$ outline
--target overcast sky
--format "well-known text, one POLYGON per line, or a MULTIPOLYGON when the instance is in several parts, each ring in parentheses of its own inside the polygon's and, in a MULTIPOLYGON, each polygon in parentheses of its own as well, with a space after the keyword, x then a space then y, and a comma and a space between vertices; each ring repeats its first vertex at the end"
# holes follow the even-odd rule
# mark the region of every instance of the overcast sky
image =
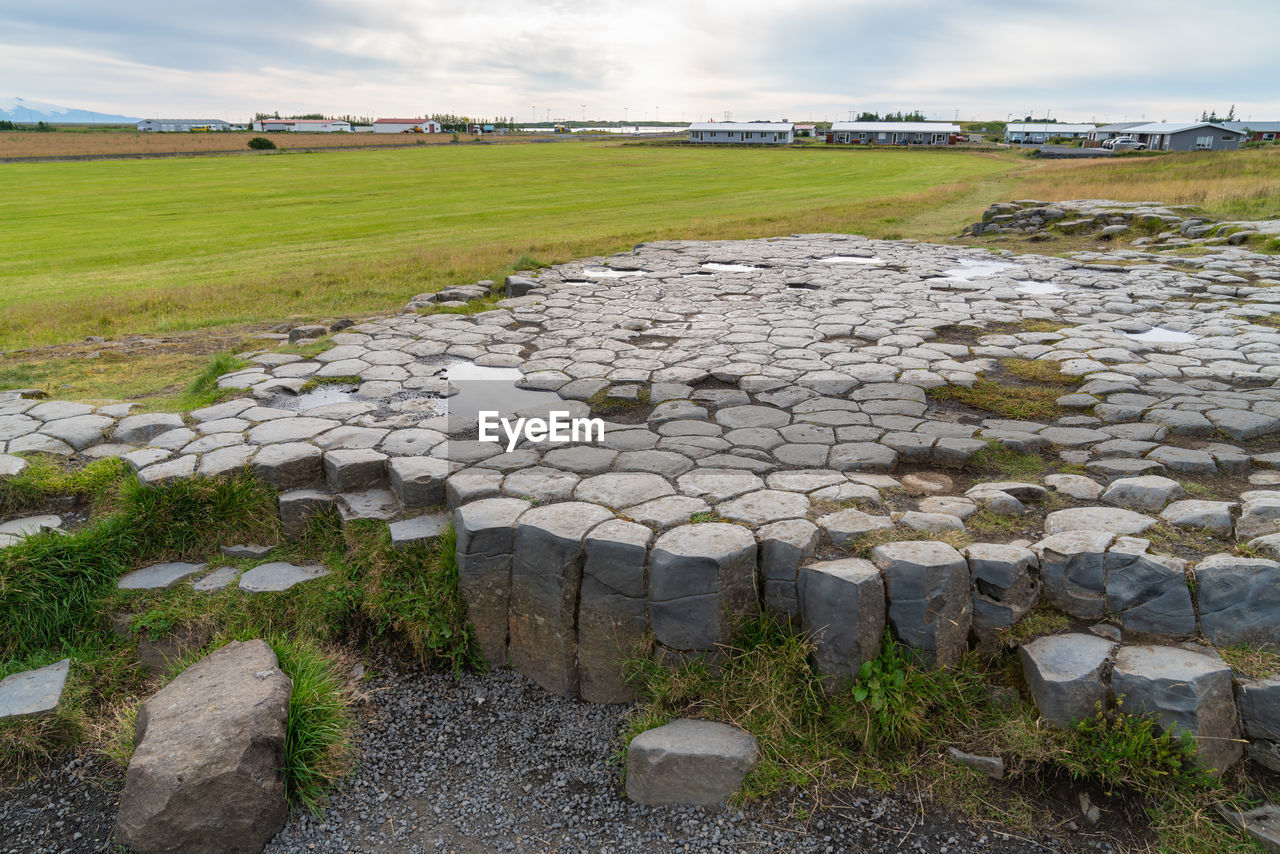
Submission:
POLYGON ((1235 104, 1239 118, 1280 120, 1280 92, 1274 67, 1280 0, 1236 0, 1220 4, 1167 0, 652 0, 169 0, 0 0, 0 88, 0 94, 104 112, 142 116, 243 118, 257 111, 395 116, 450 112, 480 117, 515 115, 518 120, 575 118, 706 119, 846 119, 850 111, 918 109, 935 118, 1005 118, 1033 113, 1070 121, 1185 120, 1235 104))

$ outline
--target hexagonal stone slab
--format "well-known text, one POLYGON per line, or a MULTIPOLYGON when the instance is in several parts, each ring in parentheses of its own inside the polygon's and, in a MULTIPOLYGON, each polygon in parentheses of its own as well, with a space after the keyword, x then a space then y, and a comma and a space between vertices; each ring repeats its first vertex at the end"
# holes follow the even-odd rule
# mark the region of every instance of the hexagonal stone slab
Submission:
POLYGON ((766 489, 752 492, 727 502, 717 505, 716 510, 721 517, 732 521, 741 522, 755 528, 773 522, 789 519, 803 518, 809 512, 810 502, 806 496, 792 492, 766 489))
POLYGON ((613 515, 601 506, 578 502, 535 507, 522 514, 515 526, 511 580, 509 656, 513 667, 549 691, 560 696, 576 697, 578 693, 576 611, 581 582, 583 560, 582 541, 590 530, 613 515))
POLYGON ((627 702, 634 697, 634 688, 626 680, 624 662, 635 656, 643 643, 648 625, 644 599, 644 574, 648 545, 653 535, 647 527, 619 519, 609 519, 594 527, 584 538, 584 559, 577 617, 577 661, 580 697, 588 702, 605 703, 627 702))
POLYGON ((1081 618, 1094 619, 1102 616, 1104 608, 1105 566, 1106 551, 1116 536, 1106 531, 1072 531, 1051 536, 1030 547, 1040 559, 1040 567, 1045 596, 1049 603, 1068 614, 1081 618))
POLYGON ((299 584, 320 578, 330 574, 330 570, 322 565, 299 566, 286 562, 271 562, 250 569, 241 576, 238 587, 249 593, 274 592, 285 591, 299 584))
POLYGON ((460 591, 468 606, 468 617, 476 631, 478 642, 489 666, 498 666, 506 662, 507 655, 511 570, 515 521, 533 505, 525 501, 511 498, 486 498, 456 508, 453 519, 457 538, 456 553, 460 591))
POLYGON ((1280 563, 1265 559, 1241 557, 1229 554, 1216 554, 1202 560, 1194 568, 1201 630, 1217 647, 1245 643, 1253 646, 1280 643, 1280 563))
POLYGON ((643 503, 652 499, 676 493, 674 488, 663 478, 656 474, 633 472, 620 472, 594 476, 582 481, 574 490, 574 498, 579 501, 599 505, 617 510, 643 503))
POLYGON ((1110 484, 1100 498, 1102 502, 1131 510, 1158 513, 1170 502, 1182 497, 1185 493, 1181 485, 1172 479, 1157 475, 1146 475, 1138 477, 1117 479, 1110 484))
POLYGON ((1109 532, 1113 534, 1128 535, 1139 535, 1157 522, 1153 517, 1121 508, 1086 507, 1084 508, 1070 508, 1049 513, 1045 521, 1045 534, 1050 535, 1075 531, 1098 532, 1109 532))

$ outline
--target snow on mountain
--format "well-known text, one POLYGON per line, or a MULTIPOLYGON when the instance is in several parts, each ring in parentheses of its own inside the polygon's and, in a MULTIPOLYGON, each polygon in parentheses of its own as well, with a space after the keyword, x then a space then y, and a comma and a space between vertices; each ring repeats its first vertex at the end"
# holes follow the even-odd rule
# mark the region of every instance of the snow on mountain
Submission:
POLYGON ((41 121, 55 123, 136 123, 139 119, 121 115, 103 113, 57 105, 19 97, 4 98, 0 96, 0 120, 29 123, 41 121))

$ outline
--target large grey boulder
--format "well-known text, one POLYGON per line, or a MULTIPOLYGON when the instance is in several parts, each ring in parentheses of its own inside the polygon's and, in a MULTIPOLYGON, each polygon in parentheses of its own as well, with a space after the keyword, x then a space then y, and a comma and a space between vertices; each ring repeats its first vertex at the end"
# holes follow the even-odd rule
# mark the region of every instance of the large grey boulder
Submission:
POLYGON ((1194 569, 1202 633, 1217 646, 1245 643, 1256 646, 1280 642, 1280 563, 1270 560, 1239 557, 1231 554, 1216 554, 1204 559, 1194 569))
POLYGON ((1148 540, 1120 537, 1107 551, 1105 559, 1106 574, 1105 589, 1106 608, 1126 632, 1167 637, 1189 637, 1196 632, 1196 616, 1185 574, 1186 561, 1176 557, 1147 554, 1148 540))
POLYGON ((644 576, 648 545, 653 535, 647 527, 620 519, 609 519, 594 527, 584 540, 584 559, 577 617, 577 664, 580 696, 583 700, 596 703, 615 703, 630 701, 635 693, 625 680, 624 662, 635 656, 638 647, 643 643, 648 624, 644 599, 644 576))
POLYGON ((734 621, 754 613, 757 607, 757 549, 755 539, 746 528, 728 523, 700 523, 681 526, 661 535, 651 549, 647 597, 652 628, 658 643, 675 650, 711 650, 729 641, 734 621))
POLYGON ((1111 532, 1096 531, 1073 531, 1050 536, 1030 547, 1038 555, 1045 597, 1050 604, 1070 615, 1084 619, 1095 619, 1102 616, 1104 610, 1105 554, 1115 537, 1111 532))
POLYGON ((1086 634, 1067 634, 1039 638, 1018 648, 1025 681, 1041 717, 1052 726, 1065 729, 1094 714, 1099 704, 1104 704, 1107 698, 1106 671, 1115 644, 1110 640, 1086 634))
POLYGON ((813 658, 818 673, 829 680, 830 687, 837 689, 856 677, 863 662, 874 659, 879 652, 886 619, 884 583, 875 565, 866 560, 852 558, 808 564, 800 570, 797 586, 802 629, 815 643, 813 658))
POLYGON ((513 667, 552 693, 566 697, 578 697, 576 612, 582 576, 582 544, 587 532, 614 514, 600 506, 579 502, 534 507, 522 514, 515 525, 511 582, 509 655, 513 667))
POLYGON ((878 546, 871 551, 871 560, 883 574, 888 604, 888 620, 898 638, 907 646, 918 651, 927 663, 945 667, 956 663, 965 652, 972 615, 969 568, 965 558, 951 546, 937 541, 902 541, 878 546))
POLYGON ((1117 653, 1112 675, 1112 689, 1117 698, 1123 698, 1125 713, 1152 715, 1164 731, 1185 731, 1197 738, 1197 759, 1207 770, 1220 775, 1242 756, 1241 729, 1233 694, 1231 670, 1221 659, 1180 648, 1157 646, 1131 646, 1123 648, 1117 653))
POLYGON ((722 803, 735 793, 757 760, 758 750, 755 737, 737 728, 720 722, 680 719, 663 726, 642 732, 631 741, 627 753, 626 789, 629 798, 643 805, 665 805, 674 804, 705 805, 722 803))
POLYGON ((39 668, 12 674, 0 681, 0 720, 13 717, 42 716, 54 712, 61 697, 70 668, 70 659, 63 659, 55 663, 39 668))
POLYGON ((1039 601, 1040 589, 1037 555, 1028 549, 1006 544, 977 543, 970 546, 964 552, 972 578, 974 607, 972 622, 974 628, 979 634, 992 633, 1012 626, 1039 601))
POLYGON ((283 775, 286 718, 292 685, 277 665, 276 655, 264 641, 232 642, 193 665, 144 703, 137 716, 136 748, 129 764, 115 828, 119 841, 139 852, 193 852, 199 854, 226 852, 258 852, 282 827, 288 814, 283 775))
POLYGON ((508 642, 508 614, 510 599, 512 558, 515 521, 532 506, 526 501, 510 498, 490 498, 473 502, 455 509, 456 555, 460 592, 467 604, 469 620, 475 629, 481 650, 490 666, 498 666, 506 662, 508 642))

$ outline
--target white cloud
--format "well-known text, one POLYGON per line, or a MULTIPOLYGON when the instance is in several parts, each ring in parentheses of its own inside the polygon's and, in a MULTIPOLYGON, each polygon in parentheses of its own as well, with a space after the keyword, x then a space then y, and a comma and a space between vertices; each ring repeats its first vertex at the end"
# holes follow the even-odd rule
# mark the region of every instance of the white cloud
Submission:
POLYGON ((75 0, 52 11, 36 6, 0 12, 0 75, 11 94, 78 107, 142 115, 228 114, 240 118, 257 109, 386 115, 440 110, 481 115, 572 116, 619 117, 703 118, 731 110, 736 117, 843 117, 849 110, 919 108, 931 114, 998 117, 1034 108, 1066 119, 1131 115, 1176 119, 1237 103, 1239 113, 1280 118, 1280 96, 1271 83, 1270 43, 1280 12, 1272 0, 1237 0, 1229 14, 1213 15, 1188 0, 1083 0, 1052 6, 1008 0, 897 0, 798 0, 785 4, 755 0, 659 0, 631 4, 613 0, 493 0, 484 4, 452 0, 281 0, 269 6, 247 0, 174 6, 155 0, 119 0, 111 5, 75 0))

